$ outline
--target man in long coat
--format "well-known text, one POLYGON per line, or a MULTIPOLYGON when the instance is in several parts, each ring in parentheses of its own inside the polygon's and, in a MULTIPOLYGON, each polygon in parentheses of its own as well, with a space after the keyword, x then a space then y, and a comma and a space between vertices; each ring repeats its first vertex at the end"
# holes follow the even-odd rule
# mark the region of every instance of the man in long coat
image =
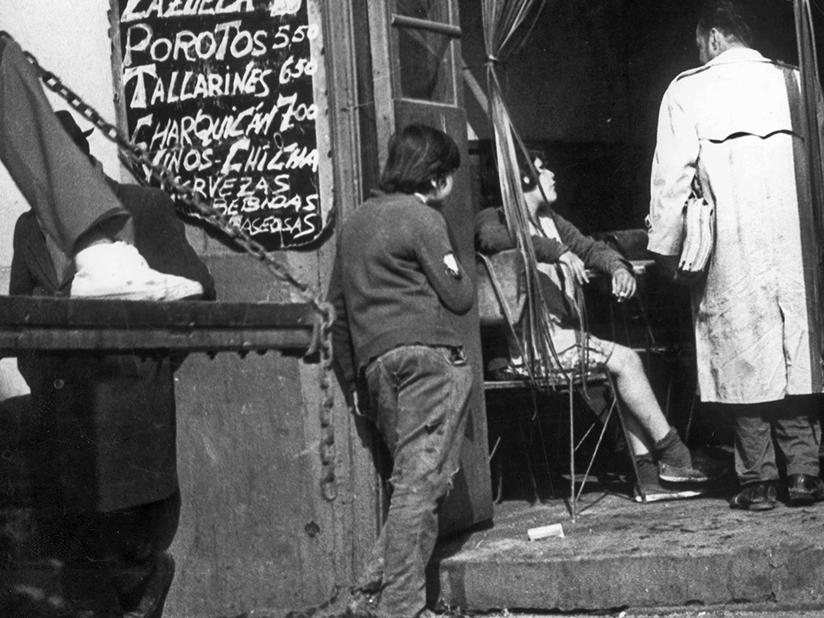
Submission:
POLYGON ((652 168, 649 249, 661 256, 661 263, 673 271, 680 255, 683 231, 682 213, 694 176, 716 215, 716 238, 706 277, 692 286, 699 389, 703 401, 734 406, 736 471, 742 490, 730 501, 733 507, 760 510, 774 507, 779 476, 774 447, 779 447, 786 463, 785 478, 788 504, 807 504, 824 498, 818 458, 820 435, 818 416, 822 386, 821 331, 816 233, 807 179, 809 175, 802 153, 803 139, 799 127, 798 70, 766 59, 751 46, 752 32, 741 9, 729 0, 713 0, 704 7, 695 35, 702 67, 679 74, 665 92, 660 110, 656 150, 652 168))

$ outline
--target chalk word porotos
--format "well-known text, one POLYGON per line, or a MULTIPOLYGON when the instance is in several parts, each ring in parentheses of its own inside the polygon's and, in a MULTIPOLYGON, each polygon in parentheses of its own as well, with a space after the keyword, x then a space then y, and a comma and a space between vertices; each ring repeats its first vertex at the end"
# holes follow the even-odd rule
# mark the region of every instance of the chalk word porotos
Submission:
MULTIPOLYGON (((214 15, 234 13, 251 13, 255 11, 255 0, 128 0, 126 5, 120 17, 120 21, 124 23, 151 18, 166 18, 201 15, 214 15)), ((296 0, 299 9, 301 0, 296 0)))
POLYGON ((235 59, 241 59, 248 56, 259 57, 267 53, 269 47, 267 30, 258 30, 251 32, 243 28, 240 20, 218 23, 210 30, 206 30, 196 33, 190 30, 182 30, 175 33, 173 37, 155 36, 154 30, 150 25, 141 23, 129 26, 126 32, 124 49, 123 66, 128 67, 140 63, 177 61, 184 60, 190 62, 214 60, 223 61, 229 56, 235 59))

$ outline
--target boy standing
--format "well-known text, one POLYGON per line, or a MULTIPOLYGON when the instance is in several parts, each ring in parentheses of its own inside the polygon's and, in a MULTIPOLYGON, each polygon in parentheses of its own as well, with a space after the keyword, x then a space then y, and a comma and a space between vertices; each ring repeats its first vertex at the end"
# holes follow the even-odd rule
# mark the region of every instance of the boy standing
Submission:
POLYGON ((344 224, 328 294, 338 315, 332 331, 338 372, 344 389, 354 394, 356 383, 362 379, 369 393, 369 409, 365 414, 374 422, 392 456, 392 493, 387 517, 358 593, 377 595, 377 615, 402 617, 426 615, 425 567, 433 551, 438 532, 436 510, 457 471, 472 384, 472 371, 464 355, 461 339, 453 324, 453 317, 467 312, 474 303, 474 285, 453 254, 445 221, 439 209, 441 201, 452 191, 452 176, 461 161, 456 144, 448 135, 427 126, 410 125, 393 136, 380 184, 383 194, 366 201, 344 224))

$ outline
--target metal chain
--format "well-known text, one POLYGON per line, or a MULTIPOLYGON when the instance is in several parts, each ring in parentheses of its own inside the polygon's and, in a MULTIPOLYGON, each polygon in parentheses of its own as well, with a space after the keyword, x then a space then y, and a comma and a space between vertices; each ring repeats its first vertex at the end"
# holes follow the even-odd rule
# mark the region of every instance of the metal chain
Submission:
POLYGON ((324 499, 332 502, 337 496, 337 486, 335 468, 334 398, 332 392, 331 368, 332 359, 331 327, 334 320, 334 310, 330 303, 323 301, 315 291, 292 274, 287 267, 268 254, 263 246, 211 204, 207 204, 192 188, 179 182, 168 168, 154 163, 146 150, 134 144, 119 132, 115 126, 105 120, 98 112, 67 86, 53 73, 43 68, 31 53, 24 51, 24 56, 36 69, 45 85, 60 96, 72 107, 119 147, 120 151, 135 163, 142 164, 161 185, 170 187, 183 203, 193 208, 208 222, 223 232, 247 253, 264 264, 275 277, 294 286, 320 316, 320 388, 322 392, 319 413, 321 436, 319 446, 321 465, 321 493, 324 499))

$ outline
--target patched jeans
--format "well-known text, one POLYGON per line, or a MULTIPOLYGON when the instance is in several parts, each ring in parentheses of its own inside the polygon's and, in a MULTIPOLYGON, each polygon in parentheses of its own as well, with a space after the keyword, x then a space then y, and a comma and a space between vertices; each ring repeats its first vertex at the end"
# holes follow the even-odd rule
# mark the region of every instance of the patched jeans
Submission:
POLYGON ((412 617, 424 609, 426 604, 425 569, 433 551, 438 534, 437 507, 450 488, 453 475, 457 472, 468 412, 473 377, 471 368, 459 348, 412 345, 392 349, 371 362, 366 370, 370 399, 370 415, 384 439, 393 459, 392 490, 387 518, 366 569, 365 578, 381 588, 378 611, 381 616, 412 617))

